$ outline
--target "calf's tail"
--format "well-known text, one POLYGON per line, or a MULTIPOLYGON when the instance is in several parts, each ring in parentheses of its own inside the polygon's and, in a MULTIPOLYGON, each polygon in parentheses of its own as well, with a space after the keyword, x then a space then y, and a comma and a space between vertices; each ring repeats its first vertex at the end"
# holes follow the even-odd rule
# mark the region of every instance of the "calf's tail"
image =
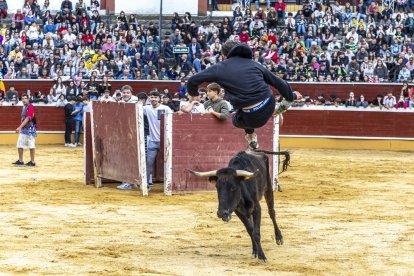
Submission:
POLYGON ((290 152, 288 151, 281 151, 277 152, 262 150, 255 149, 254 151, 257 152, 273 155, 282 155, 286 158, 283 160, 282 171, 283 172, 287 171, 288 167, 290 164, 290 152))

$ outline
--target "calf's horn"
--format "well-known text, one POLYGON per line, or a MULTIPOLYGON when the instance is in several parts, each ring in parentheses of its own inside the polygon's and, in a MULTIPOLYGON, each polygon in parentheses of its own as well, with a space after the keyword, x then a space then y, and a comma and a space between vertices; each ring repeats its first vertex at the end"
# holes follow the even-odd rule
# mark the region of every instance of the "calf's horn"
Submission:
POLYGON ((196 176, 203 177, 207 177, 216 176, 217 174, 217 170, 210 171, 204 172, 199 172, 193 171, 189 169, 187 169, 187 171, 196 176))
POLYGON ((256 175, 257 175, 258 171, 258 170, 253 173, 254 172, 251 172, 243 170, 236 170, 237 177, 238 176, 248 177, 252 177, 256 175))

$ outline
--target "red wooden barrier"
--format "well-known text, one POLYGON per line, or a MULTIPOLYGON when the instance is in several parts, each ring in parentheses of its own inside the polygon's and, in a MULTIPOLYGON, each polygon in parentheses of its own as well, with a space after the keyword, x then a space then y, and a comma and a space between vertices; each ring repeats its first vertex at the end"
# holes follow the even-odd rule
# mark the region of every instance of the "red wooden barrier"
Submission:
MULTIPOLYGON (((170 114, 166 116, 166 128, 164 137, 166 166, 165 171, 165 193, 170 194, 183 193, 191 191, 215 189, 209 185, 207 179, 196 177, 188 173, 186 169, 198 171, 208 171, 227 167, 229 160, 238 152, 247 149, 247 143, 244 138, 244 131, 233 127, 231 120, 224 121, 220 121, 210 114, 198 114, 186 115, 170 114)), ((274 141, 273 136, 274 123, 272 118, 269 123, 262 128, 258 130, 260 147, 267 150, 274 150, 274 142, 278 147, 278 139, 274 141)), ((273 161, 273 157, 269 155, 271 167, 273 161)))
POLYGON ((145 196, 147 193, 145 162, 145 154, 142 150, 141 144, 144 142, 144 138, 141 134, 140 128, 142 127, 142 135, 143 133, 143 124, 142 105, 141 108, 141 116, 139 113, 139 105, 126 103, 104 103, 93 101, 92 106, 91 117, 93 154, 94 166, 95 182, 98 188, 102 185, 102 178, 140 185, 145 196), (142 123, 139 123, 140 119, 142 123))
POLYGON ((285 113, 284 118, 284 123, 280 130, 281 135, 329 136, 361 137, 402 138, 414 138, 414 112, 406 112, 402 110, 386 111, 376 111, 370 110, 362 111, 358 109, 324 110, 308 110, 304 107, 299 109, 292 109, 285 113))

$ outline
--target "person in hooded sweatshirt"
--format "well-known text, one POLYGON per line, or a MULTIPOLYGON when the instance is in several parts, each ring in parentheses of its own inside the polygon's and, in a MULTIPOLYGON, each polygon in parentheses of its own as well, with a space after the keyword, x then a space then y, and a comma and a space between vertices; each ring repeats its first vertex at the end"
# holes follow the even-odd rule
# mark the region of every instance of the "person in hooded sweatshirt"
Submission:
POLYGON ((235 41, 228 40, 222 47, 222 54, 226 59, 189 78, 187 85, 188 93, 192 96, 198 96, 198 86, 205 82, 215 82, 222 86, 226 92, 226 97, 233 107, 235 111, 232 120, 234 126, 245 130, 245 137, 251 150, 259 149, 258 139, 254 129, 264 126, 273 115, 277 115, 287 110, 289 103, 297 99, 301 99, 302 95, 298 91, 293 91, 287 82, 277 76, 260 64, 252 60, 253 55, 249 46, 235 41), (269 85, 277 89, 285 99, 280 106, 276 107, 276 103, 269 85))

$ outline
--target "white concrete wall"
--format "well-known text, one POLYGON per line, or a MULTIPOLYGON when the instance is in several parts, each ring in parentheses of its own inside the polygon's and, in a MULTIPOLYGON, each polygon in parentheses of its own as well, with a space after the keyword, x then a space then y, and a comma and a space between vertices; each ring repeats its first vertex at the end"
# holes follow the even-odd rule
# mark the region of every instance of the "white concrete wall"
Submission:
MULTIPOLYGON (((160 10, 160 0, 115 0, 115 12, 118 13, 123 10, 127 14, 133 13, 139 15, 146 14, 155 15, 159 14, 160 10)), ((176 11, 181 15, 188 11, 193 15, 198 14, 198 0, 163 0, 163 14, 169 15, 176 11)), ((10 12, 14 12, 18 9, 22 8, 25 0, 7 0, 10 12)), ((50 0, 50 10, 55 11, 59 10, 62 0, 50 0)), ((39 0, 38 2, 41 6, 44 2, 44 0, 39 0)), ((74 7, 77 0, 72 0, 74 7)), ((85 2, 87 5, 90 1, 86 0, 85 2)))
MULTIPOLYGON (((22 9, 25 1, 23 0, 6 0, 10 11, 13 12, 14 12, 18 9, 22 9)), ((50 10, 59 10, 62 2, 62 0, 50 0, 50 10)), ((39 5, 42 6, 44 2, 44 0, 38 0, 39 5)), ((73 3, 76 3, 76 1, 73 1, 73 3)), ((88 1, 84 2, 87 3, 88 3, 88 1)))
MULTIPOLYGON (((155 15, 159 14, 160 10, 160 0, 115 0, 115 13, 118 13, 123 10, 126 14, 130 13, 139 14, 146 14, 155 15)), ((176 11, 181 15, 188 11, 193 15, 198 14, 198 0, 163 0, 163 14, 169 15, 176 11)))

